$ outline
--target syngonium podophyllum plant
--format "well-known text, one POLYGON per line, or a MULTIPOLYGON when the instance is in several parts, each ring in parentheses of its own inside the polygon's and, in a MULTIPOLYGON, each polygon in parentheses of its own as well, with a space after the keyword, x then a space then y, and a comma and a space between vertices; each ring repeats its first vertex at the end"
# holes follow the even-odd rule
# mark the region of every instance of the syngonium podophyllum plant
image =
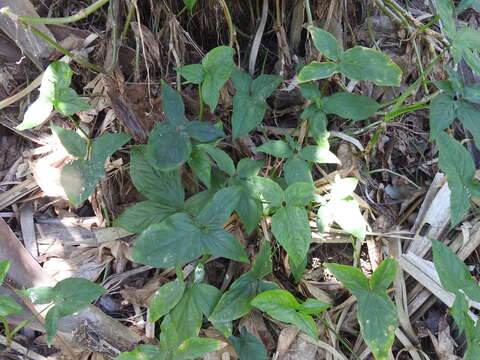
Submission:
MULTIPOLYGON (((351 93, 339 93, 324 97, 317 87, 300 73, 301 91, 311 102, 301 117, 309 122, 314 143, 302 144, 292 136, 266 142, 257 150, 272 157, 285 159, 282 178, 260 173, 264 162, 247 158, 235 162, 222 147, 222 139, 226 136, 222 124, 209 124, 202 121, 186 119, 184 105, 180 95, 162 82, 162 96, 166 121, 153 129, 147 145, 134 147, 131 152, 130 173, 134 185, 147 199, 128 209, 115 221, 116 225, 138 234, 133 253, 135 261, 154 267, 177 267, 177 280, 161 286, 149 304, 149 321, 160 321, 160 347, 143 346, 130 353, 121 355, 120 359, 132 359, 142 355, 165 359, 186 359, 222 346, 211 339, 198 340, 199 329, 206 318, 235 345, 241 359, 254 358, 252 350, 262 345, 243 329, 239 338, 232 336, 232 322, 256 308, 276 319, 296 326, 313 338, 318 338, 314 317, 328 308, 328 304, 312 299, 300 301, 274 283, 262 279, 272 271, 271 247, 264 241, 249 271, 234 281, 225 293, 203 281, 203 264, 212 255, 248 264, 249 260, 243 246, 233 234, 224 228, 233 214, 237 215, 247 233, 254 231, 263 216, 271 216, 271 229, 275 239, 286 252, 294 280, 299 282, 306 267, 311 236, 309 217, 316 204, 320 205, 317 224, 320 230, 334 222, 360 241, 365 238, 366 226, 357 203, 351 195, 357 184, 356 179, 337 179, 330 193, 322 196, 316 194, 312 174, 312 164, 340 164, 339 160, 328 148, 327 116, 332 114, 356 121, 367 119, 379 109, 380 105, 372 99, 351 93), (189 170, 203 190, 188 197, 183 187, 180 168, 189 170), (196 265, 193 278, 188 281, 178 267, 193 261, 196 265), (183 354, 181 349, 190 349, 183 354)), ((207 54, 200 64, 187 65, 176 69, 186 80, 198 85, 201 98, 213 111, 218 103, 219 89, 231 78, 235 89, 231 121, 234 138, 244 135, 260 124, 267 108, 266 99, 280 83, 278 76, 262 75, 254 79, 233 66, 233 49, 221 46, 207 54)), ((385 293, 390 281, 382 285, 368 286, 355 294, 361 303, 361 315, 370 312, 365 297, 385 302, 380 316, 391 319, 376 332, 359 319, 366 340, 379 360, 383 358, 392 344, 396 320, 395 309, 385 293)), ((363 76, 356 76, 350 55, 339 51, 335 67, 360 80, 364 78, 385 85, 399 85, 401 71, 386 56, 373 50, 361 48, 370 55, 358 57, 365 69, 363 76), (375 74, 368 74, 368 69, 375 69, 375 74), (376 61, 373 67, 369 67, 369 61, 376 61), (377 70, 380 63, 385 73, 377 70)), ((391 260, 377 271, 392 276, 395 262, 391 260)), ((311 29, 322 36, 330 37, 316 29, 311 29)))

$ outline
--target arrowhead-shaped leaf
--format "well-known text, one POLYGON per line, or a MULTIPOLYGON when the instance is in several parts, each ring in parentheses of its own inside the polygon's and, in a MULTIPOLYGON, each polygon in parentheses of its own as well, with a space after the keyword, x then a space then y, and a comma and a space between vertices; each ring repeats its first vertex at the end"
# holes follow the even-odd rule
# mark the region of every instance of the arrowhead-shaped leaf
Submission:
POLYGON ((372 49, 356 46, 342 53, 340 60, 340 71, 346 76, 355 80, 363 80, 370 81, 380 86, 400 86, 402 74, 401 70, 387 55, 372 49))

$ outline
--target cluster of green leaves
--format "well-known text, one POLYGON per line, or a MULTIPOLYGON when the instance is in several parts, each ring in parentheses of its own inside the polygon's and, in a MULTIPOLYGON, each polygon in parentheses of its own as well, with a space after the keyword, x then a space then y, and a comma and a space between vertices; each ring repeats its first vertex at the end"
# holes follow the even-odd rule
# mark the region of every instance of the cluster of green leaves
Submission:
POLYGON ((462 59, 472 68, 472 70, 480 74, 480 59, 478 56, 478 52, 480 49, 480 32, 468 26, 457 28, 454 15, 456 11, 459 11, 469 7, 479 7, 478 3, 474 0, 463 0, 458 9, 456 9, 452 0, 440 0, 436 2, 438 15, 439 15, 443 25, 443 31, 450 43, 450 49, 455 65, 462 59))
POLYGON ((433 261, 442 285, 446 289, 455 295, 455 299, 449 312, 453 317, 461 332, 463 332, 466 338, 468 346, 467 350, 463 358, 465 360, 475 360, 480 358, 480 324, 477 320, 476 324, 469 313, 470 301, 480 302, 480 287, 477 282, 472 276, 466 266, 450 248, 444 244, 436 240, 432 239, 433 261))
MULTIPOLYGON (((399 85, 401 72, 388 56, 374 50, 358 47, 343 51, 332 35, 320 29, 310 27, 315 46, 331 61, 306 65, 298 75, 302 93, 310 101, 301 118, 309 121, 309 131, 317 143, 303 145, 289 135, 283 140, 269 141, 258 147, 258 151, 286 160, 283 167, 283 177, 272 179, 267 176, 257 176, 264 163, 244 157, 235 164, 231 157, 218 146, 225 135, 222 125, 186 119, 184 104, 180 95, 164 82, 161 86, 163 109, 166 121, 156 125, 150 134, 147 145, 136 146, 131 149, 130 175, 135 186, 147 199, 128 209, 115 221, 115 225, 139 234, 134 246, 133 257, 137 262, 160 268, 181 266, 192 261, 197 261, 197 269, 201 269, 208 254, 248 263, 246 252, 234 235, 223 228, 234 211, 249 234, 256 228, 263 215, 271 216, 272 234, 287 253, 293 277, 298 282, 306 268, 311 236, 309 214, 315 203, 320 204, 317 219, 319 230, 334 222, 361 241, 365 238, 366 224, 352 195, 357 183, 355 179, 337 179, 329 195, 315 195, 311 170, 313 164, 340 164, 339 160, 328 148, 327 115, 331 114, 356 121, 367 119, 381 107, 375 100, 343 91, 324 98, 312 80, 323 79, 339 72, 355 80, 368 80, 380 85, 399 85), (185 165, 189 167, 199 187, 203 185, 205 190, 186 198, 179 169, 185 165)), ((176 280, 161 286, 149 305, 149 322, 161 321, 160 346, 144 345, 132 352, 120 355, 119 359, 153 358, 158 359, 192 359, 223 346, 218 340, 198 338, 199 332, 205 317, 226 336, 245 359, 257 349, 266 357, 266 352, 261 343, 243 330, 239 338, 232 335, 232 321, 246 315, 255 307, 277 320, 293 324, 313 338, 317 338, 316 324, 312 316, 328 308, 328 304, 312 299, 300 302, 290 293, 263 279, 272 271, 271 250, 268 243, 263 243, 250 270, 235 280, 224 294, 214 287, 204 283, 201 275, 187 282, 179 270, 176 280)), ((210 51, 199 63, 176 68, 188 82, 198 84, 201 104, 206 103, 212 112, 217 108, 221 88, 231 78, 236 91, 233 99, 232 138, 237 138, 255 129, 262 121, 268 107, 266 100, 281 83, 281 77, 263 74, 254 79, 233 65, 234 48, 220 46, 210 51)), ((93 141, 61 127, 52 127, 67 151, 77 159, 64 167, 61 181, 71 202, 78 205, 88 197, 103 174, 103 165, 107 158, 131 138, 126 134, 107 134, 93 141)), ((77 279, 68 279, 53 288, 34 288, 25 292, 36 304, 55 303, 46 316, 50 341, 57 328, 59 319, 81 308, 103 293, 103 289, 85 285, 86 294, 78 289, 77 279)), ((72 72, 65 63, 54 63, 49 68, 42 84, 40 101, 68 117, 87 107, 70 87, 72 72)), ((364 329, 367 342, 377 357, 385 346, 391 346, 390 338, 364 329)), ((360 296, 384 299, 387 284, 367 287, 360 296)), ((196 1, 185 1, 186 7, 191 11, 196 1)), ((362 328, 371 329, 360 320, 362 328)), ((390 310, 384 306, 380 312, 390 310)))
MULTIPOLYGON (((50 127, 56 134, 66 150, 77 159, 63 167, 61 175, 61 183, 68 198, 74 205, 78 206, 89 197, 104 173, 104 164, 108 157, 129 141, 131 137, 125 134, 109 134, 99 137, 93 142, 73 131, 56 126, 50 127)), ((90 108, 70 86, 72 80, 73 72, 67 63, 57 61, 51 63, 44 72, 40 88, 40 94, 37 100, 31 104, 24 115, 24 119, 17 129, 24 130, 38 126, 44 123, 54 109, 61 115, 69 117, 79 112, 90 108)))
POLYGON ((389 358, 389 352, 395 338, 394 332, 398 325, 397 312, 395 306, 386 293, 386 291, 394 279, 396 274, 397 266, 396 260, 392 259, 385 259, 373 273, 371 277, 367 278, 360 269, 349 266, 331 263, 326 265, 329 271, 356 297, 358 305, 357 314, 357 318, 361 328, 362 336, 377 360, 385 360, 389 358))
POLYGON ((58 137, 65 149, 73 156, 77 159, 67 164, 62 168, 61 177, 61 184, 70 202, 77 206, 79 205, 89 197, 104 174, 104 165, 106 160, 116 151, 130 140, 132 136, 125 134, 106 134, 95 139, 91 145, 87 140, 76 132, 56 126, 50 127, 58 137))
POLYGON ((199 84, 200 88, 200 100, 205 102, 209 106, 211 111, 214 112, 217 106, 220 94, 220 90, 230 78, 234 70, 233 57, 236 51, 232 48, 227 46, 219 46, 208 52, 202 60, 201 64, 193 64, 176 68, 177 71, 188 81, 195 84, 199 84))
MULTIPOLYGON (((452 227, 457 225, 470 210, 470 196, 480 196, 480 184, 475 179, 475 165, 473 159, 463 145, 444 132, 457 118, 472 135, 476 146, 480 148, 480 127, 477 120, 480 115, 480 111, 477 104, 480 104, 480 88, 479 84, 466 85, 455 71, 446 65, 446 70, 450 79, 433 82, 442 92, 431 101, 429 115, 431 138, 436 141, 439 151, 439 167, 447 174, 449 186, 451 191, 451 223, 452 227)), ((456 10, 452 0, 441 0, 437 3, 437 10, 443 25, 443 30, 450 42, 450 50, 452 54, 454 63, 457 64, 462 58, 475 72, 480 74, 480 59, 478 55, 480 48, 480 31, 467 27, 457 28, 454 16, 456 10)), ((472 1, 462 1, 458 10, 475 5, 472 1)))
POLYGON ((148 321, 153 322, 163 319, 161 323, 160 346, 156 349, 159 353, 159 359, 193 359, 209 352, 215 351, 223 345, 220 341, 213 339, 199 338, 198 336, 204 317, 208 317, 221 294, 217 288, 201 282, 201 277, 192 282, 184 282, 182 272, 177 280, 167 283, 159 288, 150 302, 148 321))
POLYGON ((374 115, 380 106, 376 101, 370 98, 352 93, 346 92, 339 92, 327 97, 322 97, 319 88, 312 82, 309 82, 300 84, 300 89, 303 96, 311 102, 302 113, 301 118, 309 121, 310 131, 313 137, 317 139, 320 143, 325 142, 324 137, 327 127, 327 115, 331 114, 356 121, 360 120, 364 120, 374 115))
POLYGON ((304 67, 300 72, 297 78, 299 82, 304 82, 328 78, 338 72, 354 80, 367 80, 381 86, 400 86, 402 71, 388 56, 378 51, 372 49, 359 46, 343 51, 341 44, 337 41, 333 35, 322 29, 310 25, 309 30, 313 40, 313 44, 322 55, 326 57, 329 61, 321 62, 314 61, 304 67))
POLYGON ((60 319, 66 316, 74 314, 83 309, 98 298, 107 292, 103 287, 83 278, 68 278, 59 282, 53 287, 35 287, 25 290, 18 291, 18 293, 28 298, 32 303, 41 305, 44 304, 52 304, 47 313, 45 319, 45 326, 48 336, 48 343, 51 344, 57 331, 60 319))
POLYGON ((45 122, 50 115, 53 109, 64 116, 71 116, 78 112, 89 109, 91 107, 81 99, 74 89, 70 88, 73 72, 66 62, 55 61, 48 66, 43 75, 40 90, 40 94, 37 100, 29 106, 25 114, 22 123, 16 128, 19 130, 26 130, 40 125, 45 122))

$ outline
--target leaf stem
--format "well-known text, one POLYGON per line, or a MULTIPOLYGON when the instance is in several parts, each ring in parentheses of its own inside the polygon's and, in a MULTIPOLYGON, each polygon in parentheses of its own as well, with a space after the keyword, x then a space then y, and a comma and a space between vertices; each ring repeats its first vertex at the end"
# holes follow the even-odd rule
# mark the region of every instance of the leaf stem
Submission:
POLYGON ((233 47, 234 44, 236 39, 236 30, 232 20, 231 14, 225 0, 219 0, 220 3, 223 9, 225 16, 225 17, 229 31, 229 47, 233 47))
POLYGON ((68 17, 52 18, 44 18, 36 17, 20 16, 12 13, 8 7, 0 8, 0 13, 4 14, 10 17, 13 21, 26 23, 47 24, 65 24, 75 22, 83 19, 87 17, 97 10, 101 7, 109 2, 109 0, 98 0, 93 4, 73 15, 68 17))
POLYGON ((88 68, 96 72, 106 74, 106 71, 100 67, 89 62, 81 59, 77 57, 72 53, 60 45, 56 42, 52 40, 46 35, 42 32, 34 27, 29 25, 25 23, 22 23, 26 28, 30 30, 33 34, 45 41, 54 48, 61 53, 71 58, 75 62, 88 68))
POLYGON ((305 5, 305 9, 307 16, 308 24, 309 26, 313 26, 313 19, 311 10, 310 5, 310 0, 306 0, 304 1, 305 5))

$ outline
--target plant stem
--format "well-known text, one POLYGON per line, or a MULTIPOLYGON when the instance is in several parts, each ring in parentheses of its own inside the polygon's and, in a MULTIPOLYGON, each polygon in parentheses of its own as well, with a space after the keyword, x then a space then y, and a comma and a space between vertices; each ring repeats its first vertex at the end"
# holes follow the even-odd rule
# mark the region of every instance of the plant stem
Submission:
POLYGON ((226 0, 219 0, 220 3, 224 11, 225 17, 229 31, 229 46, 232 47, 236 39, 236 32, 235 27, 233 24, 232 18, 228 7, 225 1, 226 0))
POLYGON ((69 120, 73 123, 78 130, 83 134, 86 139, 87 143, 87 158, 92 146, 92 140, 91 138, 81 126, 78 120, 77 120, 70 115, 68 115, 69 120))
POLYGON ((121 39, 123 42, 126 38, 128 31, 129 26, 131 21, 132 20, 135 9, 135 4, 137 0, 133 0, 130 5, 129 7, 127 16, 126 21, 121 35, 121 39))
POLYGON ((198 85, 199 103, 199 121, 203 121, 204 117, 204 103, 202 93, 201 84, 198 85))
POLYGON ((0 13, 7 15, 13 20, 17 22, 43 24, 65 24, 75 22, 83 19, 87 17, 97 10, 101 7, 109 2, 109 0, 98 0, 93 4, 73 15, 68 17, 54 18, 40 18, 35 17, 19 16, 11 12, 9 8, 7 7, 0 9, 0 13))
POLYGON ((24 23, 21 23, 25 26, 35 35, 45 41, 58 51, 63 54, 71 58, 71 59, 79 64, 84 66, 96 72, 106 74, 106 71, 100 67, 89 62, 81 59, 77 57, 72 53, 51 39, 46 35, 39 30, 34 27, 24 23))
POLYGON ((308 24, 309 26, 313 26, 313 19, 311 10, 309 0, 306 0, 304 1, 305 5, 305 9, 307 16, 308 24))

